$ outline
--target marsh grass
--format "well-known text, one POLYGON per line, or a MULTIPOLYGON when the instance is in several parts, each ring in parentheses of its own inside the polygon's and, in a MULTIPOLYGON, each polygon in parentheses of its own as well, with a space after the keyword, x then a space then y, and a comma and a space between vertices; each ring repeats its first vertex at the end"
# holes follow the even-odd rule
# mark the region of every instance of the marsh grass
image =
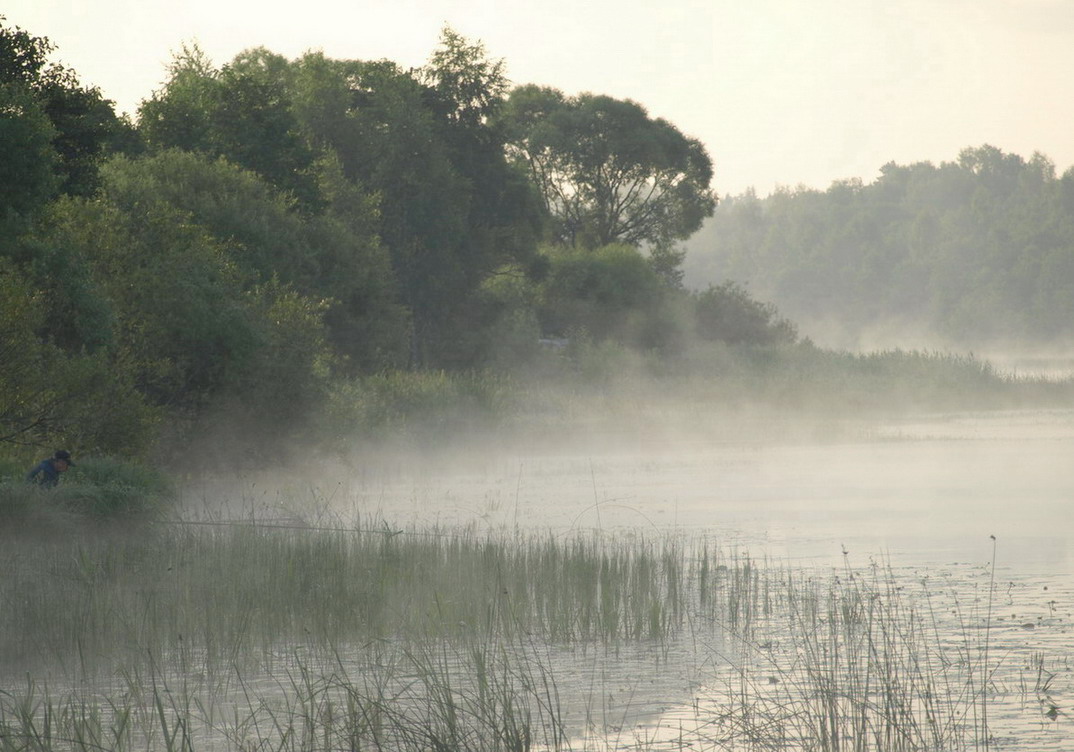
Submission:
POLYGON ((738 590, 744 602, 736 609, 751 618, 737 622, 740 651, 727 656, 727 669, 709 691, 711 713, 701 734, 707 743, 745 749, 880 752, 988 749, 991 739, 986 708, 996 666, 988 662, 989 611, 976 611, 941 624, 925 580, 918 583, 922 591, 914 593, 886 567, 874 563, 867 573, 846 569, 826 579, 789 571, 766 570, 767 589, 738 590), (762 598, 770 599, 768 607, 756 602, 762 598))
POLYGON ((155 669, 125 676, 125 684, 107 696, 73 691, 58 699, 32 682, 19 691, 0 693, 0 750, 154 750, 169 752, 222 749, 299 751, 376 749, 424 752, 431 750, 471 750, 475 752, 520 752, 536 748, 563 748, 568 740, 556 692, 541 661, 501 647, 407 649, 397 645, 378 645, 372 650, 314 667, 297 659, 268 686, 249 681, 237 670, 228 682, 211 685, 163 675, 155 669))
POLYGON ((90 673, 150 655, 160 662, 203 663, 207 668, 255 654, 260 661, 295 643, 325 646, 401 638, 426 640, 461 639, 485 630, 507 640, 526 633, 552 644, 612 645, 621 640, 667 641, 682 627, 685 611, 684 551, 673 541, 620 543, 583 535, 563 541, 549 536, 490 536, 433 530, 402 532, 376 527, 315 530, 259 524, 157 524, 113 532, 96 528, 5 547, 6 576, 0 582, 0 599, 20 606, 0 613, 0 661, 9 666, 51 664, 66 672, 90 673))
MULTIPOLYGON (((383 750, 503 752, 658 745, 654 738, 631 741, 632 715, 610 701, 610 685, 577 679, 585 655, 613 662, 638 645, 649 651, 651 672, 686 670, 667 656, 686 645, 694 661, 714 672, 695 703, 693 727, 680 726, 674 749, 892 752, 985 750, 991 739, 985 708, 996 669, 988 655, 992 577, 966 610, 939 598, 928 578, 912 583, 882 565, 818 575, 779 566, 702 541, 579 534, 565 537, 433 529, 402 531, 369 520, 345 529, 285 527, 266 523, 152 524, 107 535, 98 530, 4 546, 0 602, 19 606, 0 610, 0 655, 6 676, 28 678, 0 692, 0 750, 383 750)), ((1040 659, 1033 692, 1039 699, 1058 696, 1040 659)))

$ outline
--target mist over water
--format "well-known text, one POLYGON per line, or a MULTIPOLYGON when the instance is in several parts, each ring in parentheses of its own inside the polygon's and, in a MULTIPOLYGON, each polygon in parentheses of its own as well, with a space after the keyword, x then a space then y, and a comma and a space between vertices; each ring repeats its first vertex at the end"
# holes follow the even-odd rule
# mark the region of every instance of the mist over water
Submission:
POLYGON ((860 564, 875 556, 913 565, 987 560, 991 556, 991 535, 998 539, 999 561, 1030 573, 1074 572, 1074 517, 1070 513, 1074 489, 1074 410, 1036 410, 922 415, 875 422, 817 422, 811 431, 801 421, 774 422, 746 429, 740 424, 710 427, 702 436, 652 424, 615 432, 532 442, 473 442, 473 448, 460 436, 445 437, 420 451, 361 455, 346 463, 322 465, 300 481, 293 474, 250 476, 227 488, 211 486, 187 492, 191 505, 223 503, 213 514, 244 514, 252 507, 267 517, 327 514, 340 519, 358 518, 401 527, 442 526, 494 531, 599 531, 610 534, 710 536, 724 544, 777 560, 839 565, 845 548, 860 564))

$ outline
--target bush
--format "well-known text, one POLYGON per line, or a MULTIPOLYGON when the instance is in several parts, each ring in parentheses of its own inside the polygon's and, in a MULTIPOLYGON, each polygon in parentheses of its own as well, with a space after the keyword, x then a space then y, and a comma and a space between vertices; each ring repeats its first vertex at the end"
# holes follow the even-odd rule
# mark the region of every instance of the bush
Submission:
POLYGON ((677 339, 676 320, 665 311, 671 298, 667 284, 652 268, 647 259, 634 248, 622 245, 610 245, 593 250, 571 249, 556 252, 550 257, 551 268, 541 287, 540 323, 545 334, 563 337, 573 330, 585 329, 595 341, 611 340, 642 349, 661 348, 677 339))
POLYGON ((740 286, 734 282, 729 281, 715 287, 711 286, 696 296, 696 311, 697 333, 704 339, 735 344, 767 345, 772 344, 793 344, 798 339, 796 327, 789 321, 781 317, 773 305, 755 300, 740 286))

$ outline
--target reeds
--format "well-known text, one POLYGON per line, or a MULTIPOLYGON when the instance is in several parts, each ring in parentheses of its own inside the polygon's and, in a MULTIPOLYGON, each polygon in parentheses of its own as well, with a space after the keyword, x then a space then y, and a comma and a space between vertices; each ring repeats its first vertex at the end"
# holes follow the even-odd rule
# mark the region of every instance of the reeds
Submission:
POLYGON ((34 546, 9 546, 0 599, 20 605, 0 613, 0 663, 41 666, 43 662, 76 676, 153 656, 157 661, 214 664, 256 654, 260 661, 290 644, 339 645, 389 638, 456 639, 489 629, 502 640, 532 634, 551 644, 612 644, 620 640, 666 641, 682 626, 684 615, 683 551, 673 541, 625 543, 583 535, 564 540, 546 536, 481 536, 468 532, 387 530, 372 523, 349 529, 281 528, 260 524, 158 525, 142 527, 136 535, 109 535, 96 531, 37 541, 34 546))
POLYGON ((709 695, 710 706, 718 709, 705 724, 704 738, 711 744, 739 743, 743 749, 799 749, 820 752, 905 752, 925 750, 987 750, 991 739, 986 708, 994 666, 987 661, 991 610, 974 616, 971 623, 960 619, 941 624, 933 609, 927 581, 918 582, 921 592, 915 594, 888 568, 874 564, 866 574, 847 569, 828 578, 815 578, 788 571, 767 571, 769 596, 778 602, 778 608, 761 609, 756 589, 736 588, 745 601, 729 613, 768 615, 755 621, 738 622, 741 651, 729 656, 728 667, 709 695))
POLYGON ((190 752, 206 750, 274 750, 292 752, 349 749, 397 750, 401 752, 437 750, 471 750, 475 752, 523 752, 538 746, 551 749, 562 746, 567 735, 558 716, 557 700, 537 661, 521 661, 492 649, 422 653, 379 645, 376 650, 315 668, 296 658, 268 688, 237 671, 224 682, 189 681, 189 677, 168 677, 154 669, 147 673, 125 674, 125 683, 107 695, 72 691, 57 699, 33 682, 16 692, 0 692, 0 750, 77 750, 81 752, 148 750, 167 752, 190 752))
MULTIPOLYGON (((0 589, 0 652, 6 677, 27 676, 0 686, 0 752, 11 750, 427 750, 491 752, 615 747, 625 742, 640 699, 615 700, 599 675, 637 649, 647 652, 649 665, 614 692, 631 696, 648 673, 686 672, 710 678, 695 697, 692 724, 681 723, 672 746, 691 749, 883 752, 983 750, 991 743, 987 706, 997 666, 989 654, 994 575, 986 569, 988 593, 967 613, 955 602, 939 604, 934 582, 910 579, 882 565, 819 574, 776 566, 703 540, 519 533, 492 535, 434 529, 399 531, 369 520, 345 529, 254 524, 150 525, 133 535, 101 532, 4 545, 0 589)), ((1035 684, 1046 719, 1059 693, 1040 658, 1035 684)))

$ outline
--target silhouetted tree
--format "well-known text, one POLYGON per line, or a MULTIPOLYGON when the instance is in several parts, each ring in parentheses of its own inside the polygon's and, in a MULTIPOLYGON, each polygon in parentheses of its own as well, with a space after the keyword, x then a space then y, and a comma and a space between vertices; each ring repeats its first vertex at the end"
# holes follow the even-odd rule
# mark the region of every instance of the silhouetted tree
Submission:
POLYGON ((690 236, 712 212, 717 200, 710 187, 713 165, 702 143, 686 136, 666 120, 650 118, 645 109, 635 102, 586 93, 571 98, 556 89, 527 85, 512 91, 502 114, 512 155, 526 166, 542 194, 547 212, 554 218, 553 239, 563 244, 598 247, 613 243, 666 248, 690 236))

